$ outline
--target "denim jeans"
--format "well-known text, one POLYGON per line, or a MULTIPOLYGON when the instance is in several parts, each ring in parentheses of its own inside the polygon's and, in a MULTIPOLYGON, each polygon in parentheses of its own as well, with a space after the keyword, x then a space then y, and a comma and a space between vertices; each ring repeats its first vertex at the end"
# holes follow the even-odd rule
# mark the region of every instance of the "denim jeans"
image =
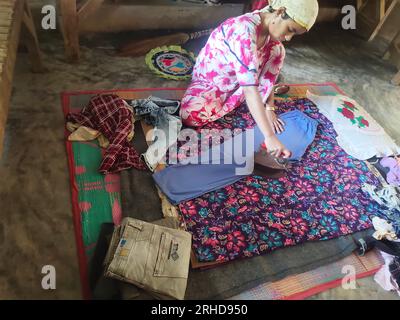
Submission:
POLYGON ((147 165, 151 171, 154 171, 157 166, 164 158, 169 147, 177 141, 178 135, 182 127, 182 123, 180 117, 174 115, 178 110, 181 102, 177 101, 163 99, 151 96, 146 99, 140 99, 128 101, 129 104, 133 107, 136 119, 144 119, 146 123, 154 127, 154 129, 150 131, 150 137, 146 137, 146 140, 152 141, 152 143, 146 152, 142 156, 147 165))

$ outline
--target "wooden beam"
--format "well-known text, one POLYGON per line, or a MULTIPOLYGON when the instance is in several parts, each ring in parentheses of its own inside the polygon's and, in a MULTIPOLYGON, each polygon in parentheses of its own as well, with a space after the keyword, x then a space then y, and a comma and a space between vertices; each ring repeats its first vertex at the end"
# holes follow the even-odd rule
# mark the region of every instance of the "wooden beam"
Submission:
POLYGON ((387 19, 398 3, 398 0, 393 0, 387 11, 385 12, 384 16, 380 21, 376 28, 375 28, 368 41, 373 41, 376 36, 382 28, 387 19))
POLYGON ((100 32, 106 32, 108 33, 115 32, 145 30, 159 30, 163 29, 176 30, 181 30, 197 28, 197 30, 204 28, 205 29, 215 26, 230 17, 242 14, 244 5, 243 3, 233 3, 226 6, 180 6, 159 1, 161 4, 150 5, 146 4, 136 5, 132 5, 132 1, 122 0, 116 5, 106 0, 103 5, 99 7, 96 13, 79 22, 79 30, 80 34, 100 32), (154 19, 154 11, 163 12, 154 19))
POLYGON ((364 6, 366 1, 362 0, 357 0, 356 5, 358 13, 359 12, 361 11, 364 6))
POLYGON ((357 0, 357 11, 359 12, 361 11, 366 7, 368 0, 357 0))
POLYGON ((357 0, 356 3, 356 7, 357 11, 360 11, 363 1, 361 0, 357 0))
POLYGON ((78 20, 81 21, 85 19, 92 14, 101 6, 104 1, 105 0, 87 0, 78 11, 78 20))
POLYGON ((32 17, 28 2, 25 0, 25 8, 22 20, 23 24, 22 25, 22 31, 21 35, 22 41, 26 45, 31 63, 31 68, 33 72, 43 72, 48 71, 43 64, 42 57, 39 45, 39 43, 36 31, 32 17))
POLYGON ((0 25, 7 27, 9 31, 8 36, 6 41, 2 43, 2 49, 0 49, 0 66, 1 64, 0 73, 0 158, 2 153, 6 124, 9 108, 12 86, 15 62, 16 60, 18 46, 24 9, 24 1, 9 1, 5 3, 1 3, 1 7, 5 10, 0 17, 0 25), (7 17, 13 17, 9 21, 7 17))
POLYGON ((379 21, 381 21, 385 16, 386 4, 386 0, 378 0, 377 2, 378 8, 377 12, 379 21))
POLYGON ((75 62, 79 61, 80 56, 79 45, 79 28, 77 8, 76 4, 76 0, 59 0, 61 15, 62 32, 63 32, 65 51, 67 60, 71 62, 75 62))

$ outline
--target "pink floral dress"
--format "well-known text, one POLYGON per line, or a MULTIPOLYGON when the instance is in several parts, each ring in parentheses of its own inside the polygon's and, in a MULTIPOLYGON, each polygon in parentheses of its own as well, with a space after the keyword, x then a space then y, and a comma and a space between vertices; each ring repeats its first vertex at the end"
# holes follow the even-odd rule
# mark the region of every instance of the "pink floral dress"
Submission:
POLYGON ((199 54, 194 69, 191 83, 182 100, 180 114, 184 125, 198 127, 214 121, 229 113, 244 102, 243 86, 258 86, 263 102, 266 103, 282 67, 285 56, 285 49, 281 42, 273 41, 268 38, 261 48, 257 48, 257 43, 261 30, 261 20, 260 11, 255 11, 241 16, 228 19, 213 31, 207 43, 199 54))

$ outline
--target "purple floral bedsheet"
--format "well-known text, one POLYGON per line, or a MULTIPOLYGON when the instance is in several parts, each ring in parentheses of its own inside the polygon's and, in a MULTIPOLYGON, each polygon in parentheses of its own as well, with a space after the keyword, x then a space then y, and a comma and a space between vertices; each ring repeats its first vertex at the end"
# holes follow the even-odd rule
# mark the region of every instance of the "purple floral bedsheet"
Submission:
MULTIPOLYGON (((379 209, 377 204, 361 191, 362 182, 379 185, 379 181, 369 170, 366 164, 347 155, 336 142, 336 133, 330 121, 320 113, 315 105, 308 98, 278 103, 278 112, 286 112, 297 109, 320 122, 315 140, 306 153, 301 162, 292 166, 285 177, 278 179, 271 179, 253 175, 245 178, 232 185, 180 204, 179 208, 188 230, 193 236, 193 247, 199 261, 226 261, 263 254, 282 247, 296 245, 306 241, 325 240, 367 229, 372 226, 370 216, 379 209)), ((209 129, 238 128, 250 128, 255 124, 245 104, 244 105, 222 119, 205 127, 209 129)))

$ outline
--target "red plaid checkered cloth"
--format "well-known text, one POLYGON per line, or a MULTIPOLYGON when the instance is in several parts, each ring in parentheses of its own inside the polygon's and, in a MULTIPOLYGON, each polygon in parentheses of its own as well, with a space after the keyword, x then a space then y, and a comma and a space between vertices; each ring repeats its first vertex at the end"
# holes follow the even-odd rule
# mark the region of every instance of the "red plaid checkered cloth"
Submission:
POLYGON ((133 112, 126 102, 118 96, 114 94, 101 94, 93 97, 80 113, 75 114, 71 113, 67 115, 67 121, 79 124, 96 130, 102 133, 109 141, 109 145, 105 151, 102 162, 100 166, 99 171, 104 174, 109 173, 116 173, 132 167, 142 170, 146 170, 147 168, 137 152, 128 140, 128 136, 133 128, 132 116, 133 112))

